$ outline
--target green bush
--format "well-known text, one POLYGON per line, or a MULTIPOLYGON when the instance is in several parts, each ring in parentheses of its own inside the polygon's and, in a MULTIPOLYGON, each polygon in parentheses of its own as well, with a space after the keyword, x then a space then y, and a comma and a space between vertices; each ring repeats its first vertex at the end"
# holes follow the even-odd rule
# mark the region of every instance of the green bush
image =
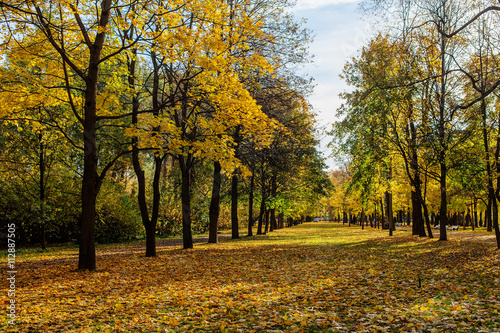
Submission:
POLYGON ((103 184, 98 200, 95 234, 96 242, 101 243, 120 242, 138 238, 144 235, 144 229, 138 211, 135 198, 131 195, 126 193, 120 184, 103 184))

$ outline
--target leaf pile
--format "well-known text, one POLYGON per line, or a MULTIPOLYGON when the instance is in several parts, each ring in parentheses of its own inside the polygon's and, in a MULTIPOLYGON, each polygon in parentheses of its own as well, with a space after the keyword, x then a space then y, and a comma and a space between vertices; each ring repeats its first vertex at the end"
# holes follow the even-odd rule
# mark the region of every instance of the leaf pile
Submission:
MULTIPOLYGON (((56 249, 49 252, 22 255, 17 259, 16 296, 19 311, 16 329, 23 332, 350 332, 390 331, 395 332, 495 332, 500 330, 500 282, 499 253, 492 242, 453 238, 447 242, 416 238, 403 231, 390 238, 384 232, 326 223, 314 223, 276 231, 271 234, 214 244, 197 244, 193 250, 182 250, 175 246, 159 246, 158 258, 144 258, 142 248, 132 245, 101 246, 98 250, 98 272, 77 272, 77 249, 56 249)), ((7 305, 7 287, 3 279, 1 295, 7 305)), ((10 328, 4 315, 0 329, 10 328)))

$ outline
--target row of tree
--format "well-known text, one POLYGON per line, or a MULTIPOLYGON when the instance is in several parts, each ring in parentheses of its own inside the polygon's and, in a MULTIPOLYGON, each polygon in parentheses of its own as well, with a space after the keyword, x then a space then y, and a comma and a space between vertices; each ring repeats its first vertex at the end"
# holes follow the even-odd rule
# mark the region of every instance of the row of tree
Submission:
MULTIPOLYGON (((386 207, 397 201, 400 207, 411 206, 416 235, 432 237, 431 220, 432 213, 439 217, 440 240, 447 240, 446 227, 449 215, 455 212, 470 214, 484 206, 486 224, 495 230, 499 248, 500 244, 497 203, 500 198, 500 127, 499 90, 500 78, 498 33, 499 11, 498 1, 406 0, 400 1, 367 1, 364 5, 380 17, 390 18, 380 34, 364 47, 359 56, 345 65, 343 77, 353 90, 342 95, 345 102, 337 113, 342 119, 335 124, 331 134, 335 137, 332 144, 348 161, 342 177, 347 179, 347 193, 357 193, 357 203, 364 211, 376 209, 388 211, 380 201, 385 197, 386 207)), ((336 206, 347 205, 346 196, 336 195, 336 206)))
POLYGON ((305 98, 311 87, 310 81, 296 75, 296 66, 306 61, 309 35, 284 9, 290 6, 289 0, 192 0, 148 1, 136 0, 54 1, 37 2, 15 1, 4 2, 0 8, 2 17, 0 112, 2 131, 0 138, 2 197, 2 222, 16 221, 26 240, 40 240, 44 247, 48 230, 52 241, 79 237, 79 269, 95 270, 95 235, 111 241, 117 229, 126 237, 137 232, 137 217, 142 222, 146 238, 146 256, 156 256, 155 236, 160 231, 171 233, 181 228, 184 248, 192 248, 193 219, 197 231, 210 230, 210 242, 216 243, 221 203, 229 186, 233 238, 239 237, 238 213, 243 204, 248 205, 248 230, 250 235, 257 216, 259 231, 280 227, 285 217, 298 218, 314 209, 311 198, 323 195, 328 183, 314 137, 314 117, 305 98), (253 209, 258 203, 261 210, 256 215, 253 209), (17 205, 23 201, 26 211, 17 205), (239 193, 244 188, 245 201, 239 193))

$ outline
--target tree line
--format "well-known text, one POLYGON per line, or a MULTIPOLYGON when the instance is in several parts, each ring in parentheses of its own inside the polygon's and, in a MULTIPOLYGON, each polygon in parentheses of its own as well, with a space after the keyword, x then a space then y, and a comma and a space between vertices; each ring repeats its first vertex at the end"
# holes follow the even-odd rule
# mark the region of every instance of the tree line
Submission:
POLYGON ((209 231, 209 242, 217 243, 218 227, 231 227, 233 238, 239 238, 239 226, 247 224, 249 236, 256 222, 259 235, 314 214, 330 185, 322 158, 316 149, 315 117, 306 98, 312 87, 311 79, 297 74, 299 66, 309 60, 307 49, 311 34, 286 11, 293 3, 287 0, 193 0, 146 1, 138 0, 64 1, 54 0, 41 2, 10 1, 1 3, 0 148, 0 218, 2 226, 15 221, 19 242, 31 243, 64 242, 77 238, 79 246, 78 269, 96 270, 95 242, 118 241, 144 235, 146 239, 146 256, 156 256, 156 235, 183 234, 183 248, 193 248, 193 232, 209 231), (244 213, 248 220, 239 220, 244 213))
POLYGON ((385 22, 379 32, 359 54, 345 65, 342 77, 352 89, 342 94, 344 103, 338 110, 339 121, 335 123, 331 132, 333 139, 331 145, 344 159, 344 168, 331 175, 334 183, 345 184, 343 190, 330 198, 331 205, 338 211, 355 211, 389 217, 391 232, 393 227, 392 211, 411 211, 411 219, 414 223, 413 235, 433 237, 433 228, 439 228, 439 240, 447 240, 447 226, 458 223, 464 226, 486 226, 489 231, 495 230, 497 243, 500 248, 500 234, 498 222, 498 201, 500 197, 500 143, 499 90, 500 78, 498 33, 499 11, 498 1, 463 1, 441 0, 389 1, 364 1, 364 8, 385 22))

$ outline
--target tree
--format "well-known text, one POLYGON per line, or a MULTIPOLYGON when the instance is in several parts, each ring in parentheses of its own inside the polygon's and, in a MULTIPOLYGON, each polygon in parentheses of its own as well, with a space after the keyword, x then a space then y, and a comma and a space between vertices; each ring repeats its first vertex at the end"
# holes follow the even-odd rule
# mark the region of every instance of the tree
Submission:
MULTIPOLYGON (((403 40, 406 45, 412 45, 414 50, 420 50, 421 57, 413 57, 419 62, 418 69, 419 77, 409 82, 406 86, 424 84, 420 94, 426 101, 422 110, 423 126, 419 129, 426 139, 427 149, 434 151, 435 161, 440 166, 439 175, 429 174, 439 179, 441 190, 441 200, 440 217, 441 221, 440 240, 446 240, 447 191, 446 186, 449 170, 458 165, 449 158, 454 154, 453 150, 460 147, 474 131, 471 109, 477 104, 483 104, 479 108, 484 110, 484 101, 496 91, 500 82, 493 72, 474 69, 476 63, 480 66, 487 63, 486 59, 492 59, 491 51, 487 51, 488 40, 493 32, 487 29, 495 24, 498 10, 497 1, 473 1, 459 2, 447 0, 395 1, 365 1, 380 10, 376 13, 396 14, 399 19, 396 27, 389 27, 388 31, 393 38, 403 40), (469 80, 469 90, 465 89, 465 82, 469 80), (467 91, 463 96, 458 91, 467 91), (473 54, 474 60, 470 59, 469 54, 473 54), (475 90, 474 95, 469 92, 475 90)), ((497 203, 490 199, 495 195, 489 190, 490 204, 495 211, 497 203)), ((489 162, 485 164, 490 180, 492 171, 489 162)), ((483 140, 485 147, 491 146, 488 140, 483 140)), ((486 160, 490 159, 490 153, 486 153, 486 160)), ((491 180, 488 189, 493 187, 491 180)), ((481 127, 485 128, 483 120, 481 127)))

